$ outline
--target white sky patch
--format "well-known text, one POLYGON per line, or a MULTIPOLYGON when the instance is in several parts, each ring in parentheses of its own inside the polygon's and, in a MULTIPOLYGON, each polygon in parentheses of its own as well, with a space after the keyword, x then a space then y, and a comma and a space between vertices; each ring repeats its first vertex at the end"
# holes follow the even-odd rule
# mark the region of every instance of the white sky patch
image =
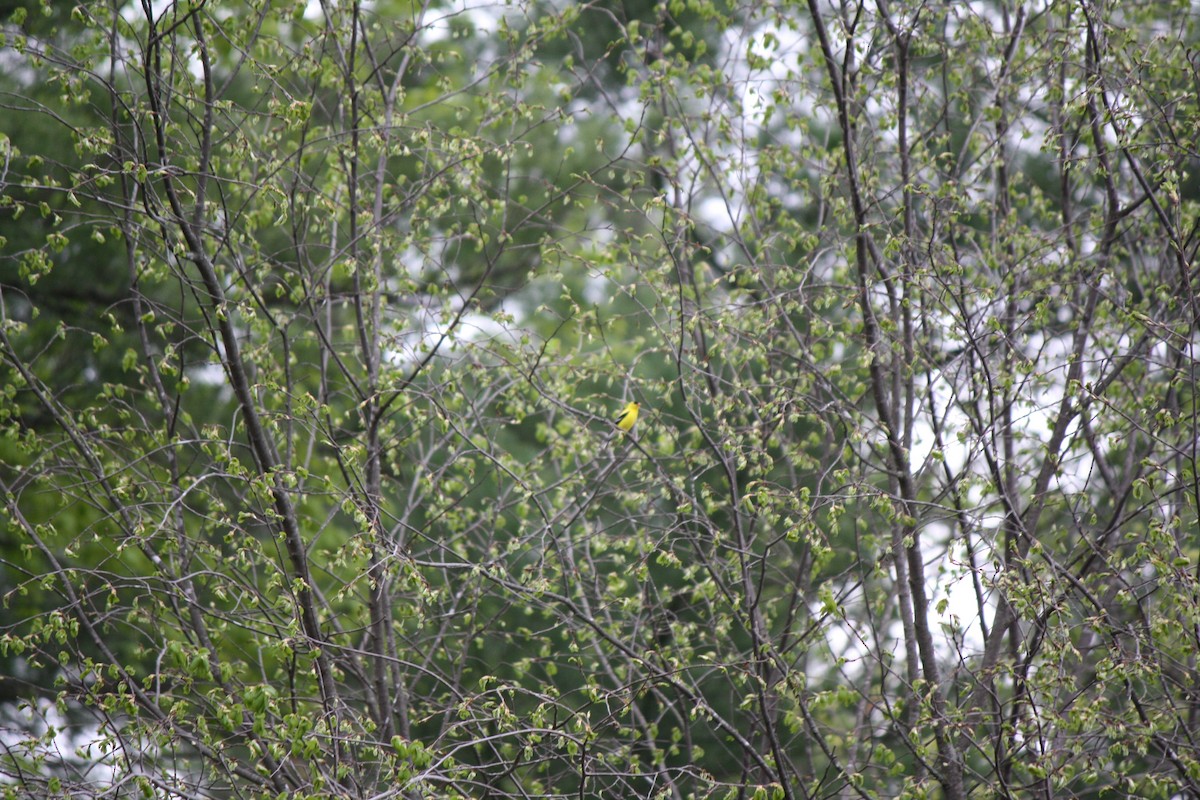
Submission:
MULTIPOLYGON (((929 595, 930 621, 938 648, 946 658, 958 652, 970 656, 981 652, 984 644, 978 597, 966 543, 951 519, 926 524, 921 529, 922 545, 928 554, 925 569, 926 589, 929 595)), ((843 658, 847 662, 837 668, 851 680, 873 681, 871 673, 878 670, 877 656, 880 649, 891 652, 895 659, 893 669, 902 675, 906 658, 903 626, 898 608, 890 607, 886 611, 869 614, 864 611, 865 594, 860 584, 837 598, 840 611, 830 615, 822 602, 810 602, 809 611, 814 619, 825 617, 827 624, 822 626, 823 642, 833 663, 843 658)), ((989 616, 995 611, 994 598, 986 588, 994 576, 992 547, 987 538, 987 531, 971 531, 975 565, 983 591, 984 612, 989 616)), ((812 676, 820 677, 830 665, 824 659, 806 662, 812 676)), ((885 557, 890 578, 880 579, 896 583, 895 565, 889 552, 885 557)), ((898 595, 888 591, 893 604, 899 603, 898 595)), ((877 595, 881 588, 876 584, 870 590, 877 595)))
POLYGON ((100 745, 102 737, 100 730, 93 724, 77 725, 62 714, 51 700, 42 698, 31 704, 9 705, 3 706, 3 713, 13 719, 0 720, 0 739, 6 750, 32 758, 41 755, 49 764, 62 763, 81 776, 86 775, 88 785, 99 793, 104 786, 114 786, 116 774, 111 756, 105 754, 100 745), (48 742, 42 742, 41 737, 52 729, 56 732, 48 742), (32 731, 33 735, 26 735, 26 730, 32 731))
POLYGON ((509 346, 519 345, 524 329, 496 319, 507 315, 520 320, 529 310, 520 298, 512 298, 503 302, 497 315, 468 312, 457 318, 462 303, 455 301, 448 306, 433 302, 414 310, 402 320, 397 320, 397 327, 387 338, 382 357, 394 367, 405 368, 413 366, 427 358, 430 350, 436 348, 436 358, 444 362, 458 361, 468 357, 468 350, 485 343, 502 341, 509 346))
POLYGON ((226 375, 223 366, 219 363, 209 363, 201 365, 190 367, 187 372, 189 380, 197 384, 211 386, 222 385, 226 383, 226 375))
MULTIPOLYGON (((974 399, 968 393, 975 379, 962 371, 968 369, 966 357, 967 336, 957 319, 947 314, 942 320, 925 323, 943 331, 946 352, 959 351, 921 388, 910 466, 924 486, 937 487, 944 483, 947 466, 956 477, 970 470, 985 479, 970 491, 960 519, 949 518, 948 502, 927 510, 931 518, 922 520, 923 543, 931 557, 926 581, 931 589, 931 613, 937 621, 958 629, 955 639, 942 641, 971 655, 983 646, 976 578, 984 587, 985 614, 994 614, 994 603, 986 589, 994 577, 992 541, 1003 525, 1003 513, 998 507, 983 450, 1000 448, 1000 437, 1013 436, 1019 459, 1024 452, 1033 460, 1048 437, 1062 407, 1068 370, 1072 359, 1074 330, 1068 325, 1062 333, 1047 337, 1040 331, 1007 343, 1018 351, 1013 356, 1026 361, 1029 371, 1018 376, 1013 404, 1006 412, 1012 428, 1004 431, 1005 409, 983 406, 982 432, 973 425, 967 411, 974 399), (936 445, 931 420, 937 418, 942 429, 941 460, 930 457, 936 445), (963 525, 974 546, 977 576, 973 578, 963 535, 963 525), (944 609, 938 610, 938 600, 945 600, 944 609)), ((1056 481, 1056 492, 1083 498, 1096 479, 1094 457, 1088 450, 1067 450, 1056 481)), ((992 319, 996 314, 995 305, 1006 301, 1000 296, 981 295, 967 314, 971 319, 992 319)), ((995 370, 1000 346, 980 330, 971 333, 988 351, 975 354, 976 370, 985 360, 995 370)), ((1081 419, 1075 418, 1066 432, 1068 443, 1078 437, 1081 419)), ((1023 492, 1033 478, 1032 473, 1022 475, 1023 492)), ((1064 292, 1062 307, 1070 311, 1064 292)), ((1120 347, 1129 347, 1127 336, 1120 347)), ((1070 323, 1069 314, 1060 321, 1070 323)), ((1085 363, 1085 382, 1089 372, 1085 363)))

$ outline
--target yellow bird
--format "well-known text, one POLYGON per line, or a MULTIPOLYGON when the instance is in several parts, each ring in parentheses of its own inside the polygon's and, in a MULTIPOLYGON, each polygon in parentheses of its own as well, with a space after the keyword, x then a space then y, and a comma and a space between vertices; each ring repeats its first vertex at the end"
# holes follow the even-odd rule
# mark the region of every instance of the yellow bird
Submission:
POLYGON ((639 402, 629 402, 617 417, 615 421, 617 428, 625 432, 629 432, 634 426, 638 418, 640 406, 639 402))

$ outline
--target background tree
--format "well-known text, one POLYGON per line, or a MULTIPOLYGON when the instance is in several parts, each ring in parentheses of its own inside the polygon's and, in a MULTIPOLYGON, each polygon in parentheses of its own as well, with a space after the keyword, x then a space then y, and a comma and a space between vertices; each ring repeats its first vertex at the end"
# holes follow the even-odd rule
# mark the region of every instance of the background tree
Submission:
POLYGON ((13 797, 710 797, 1168 797, 1197 793, 1197 686, 1196 237, 1194 15, 1189 7, 1148 2, 689 4, 206 3, 5 4, 0 235, 4 538, 0 542, 3 791, 13 797), (630 399, 643 404, 637 429, 620 436, 608 420, 630 399))

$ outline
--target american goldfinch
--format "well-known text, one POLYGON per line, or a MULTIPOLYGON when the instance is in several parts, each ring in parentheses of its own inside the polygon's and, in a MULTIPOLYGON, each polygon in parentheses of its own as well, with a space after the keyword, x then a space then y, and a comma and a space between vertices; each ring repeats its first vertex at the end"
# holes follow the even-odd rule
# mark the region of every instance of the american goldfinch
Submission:
POLYGON ((617 417, 615 421, 617 428, 625 432, 629 432, 634 426, 638 417, 640 405, 636 402, 629 402, 617 417))

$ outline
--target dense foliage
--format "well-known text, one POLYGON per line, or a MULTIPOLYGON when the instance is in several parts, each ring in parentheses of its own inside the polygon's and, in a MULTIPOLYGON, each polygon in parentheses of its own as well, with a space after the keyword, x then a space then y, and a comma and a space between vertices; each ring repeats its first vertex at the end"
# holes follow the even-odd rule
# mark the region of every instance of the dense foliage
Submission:
POLYGON ((602 798, 1200 797, 1200 547, 1197 396, 1200 62, 1193 6, 1155 0, 944 3, 702 0, 611 3, 202 0, 54 3, 0 2, 0 793, 13 798, 597 797, 602 798), (642 403, 638 426, 626 436, 610 420, 631 399, 642 403))

